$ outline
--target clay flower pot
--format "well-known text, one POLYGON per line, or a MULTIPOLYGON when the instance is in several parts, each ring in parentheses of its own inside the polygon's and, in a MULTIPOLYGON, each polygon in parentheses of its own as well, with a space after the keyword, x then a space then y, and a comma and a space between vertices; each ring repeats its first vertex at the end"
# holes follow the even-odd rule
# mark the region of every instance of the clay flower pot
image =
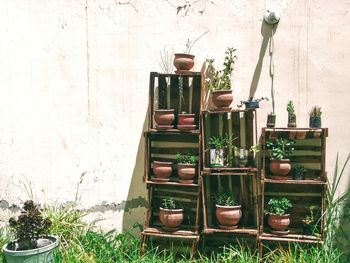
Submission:
POLYGON ((268 224, 271 228, 272 230, 279 231, 286 231, 288 228, 290 224, 290 221, 289 214, 281 215, 270 214, 268 217, 268 224))
POLYGON ((159 218, 162 224, 164 229, 167 231, 177 231, 179 228, 183 221, 184 216, 183 213, 183 209, 166 209, 161 207, 160 210, 159 214, 159 218))
POLYGON ((300 140, 301 139, 305 139, 306 137, 306 131, 297 131, 296 134, 295 138, 300 140))
POLYGON ((195 121, 195 114, 191 114, 181 113, 183 114, 178 114, 178 124, 181 125, 194 125, 195 121))
POLYGON ((169 178, 172 173, 172 167, 173 163, 171 162, 165 162, 157 161, 153 161, 153 173, 155 177, 154 179, 157 181, 169 181, 169 178))
POLYGON ((179 182, 185 184, 189 184, 193 183, 194 180, 192 179, 195 177, 196 171, 196 165, 194 164, 187 164, 179 163, 178 166, 178 174, 180 178, 179 182))
POLYGON ((194 64, 194 55, 182 53, 175 53, 174 56, 174 65, 176 68, 178 72, 190 71, 193 68, 194 64))
POLYGON ((213 104, 218 108, 230 108, 230 106, 233 100, 232 90, 219 90, 217 91, 211 91, 211 95, 213 104))
POLYGON ((238 227, 237 225, 239 222, 242 216, 241 205, 233 206, 225 206, 217 205, 216 203, 216 217, 219 223, 219 227, 223 229, 234 229, 238 227))
POLYGON ((174 109, 157 109, 159 110, 155 110, 154 118, 157 125, 161 126, 168 125, 172 125, 175 119, 174 109))
POLYGON ((270 160, 270 164, 269 167, 272 174, 278 176, 286 176, 291 170, 291 161, 288 159, 284 159, 280 160, 270 160))

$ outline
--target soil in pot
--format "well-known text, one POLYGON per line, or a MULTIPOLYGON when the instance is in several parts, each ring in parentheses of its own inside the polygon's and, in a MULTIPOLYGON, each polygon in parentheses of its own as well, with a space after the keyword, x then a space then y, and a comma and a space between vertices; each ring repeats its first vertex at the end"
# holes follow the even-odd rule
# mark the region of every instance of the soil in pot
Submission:
POLYGON ((232 108, 230 107, 233 100, 232 90, 219 90, 217 91, 211 91, 211 93, 212 101, 215 106, 217 110, 226 109, 230 110, 232 108))
POLYGON ((174 109, 157 109, 159 110, 155 110, 154 118, 157 125, 158 126, 156 127, 161 129, 166 127, 169 128, 173 128, 173 125, 172 125, 175 119, 174 109))
POLYGON ((185 164, 179 163, 178 166, 178 174, 180 178, 179 182, 183 184, 192 184, 194 181, 193 177, 194 179, 196 172, 196 165, 194 164, 185 164))
POLYGON ((287 231, 288 228, 290 224, 290 216, 289 214, 281 215, 270 214, 268 217, 268 224, 274 232, 275 231, 287 231))
POLYGON ((230 230, 231 229, 236 229, 240 220, 242 216, 241 205, 235 206, 225 206, 217 205, 216 203, 216 217, 219 224, 219 228, 224 229, 230 230))
POLYGON ((171 232, 179 230, 181 224, 182 224, 184 217, 183 213, 183 209, 170 209, 160 208, 159 217, 160 220, 162 224, 163 229, 170 232, 171 230, 171 232))
POLYGON ((270 160, 270 164, 269 165, 270 171, 276 180, 279 177, 284 177, 288 175, 291 170, 291 161, 288 159, 284 159, 280 160, 270 160))
POLYGON ((193 68, 194 64, 194 55, 182 53, 175 53, 174 56, 174 66, 176 67, 177 71, 174 72, 178 73, 189 73, 192 68, 193 68))
POLYGON ((154 178, 151 179, 154 181, 165 182, 169 181, 169 178, 172 173, 172 167, 173 163, 171 162, 165 162, 157 161, 153 161, 153 170, 154 178))

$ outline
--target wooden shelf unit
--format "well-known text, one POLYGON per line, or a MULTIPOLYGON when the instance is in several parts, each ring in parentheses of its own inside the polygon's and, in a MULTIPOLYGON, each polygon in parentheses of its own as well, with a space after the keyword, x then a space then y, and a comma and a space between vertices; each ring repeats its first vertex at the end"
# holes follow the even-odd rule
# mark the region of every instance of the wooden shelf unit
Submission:
POLYGON ((195 124, 198 128, 194 132, 199 132, 200 123, 201 87, 201 72, 193 72, 189 74, 167 74, 154 72, 150 72, 149 105, 148 109, 149 125, 148 130, 156 130, 156 125, 154 119, 154 111, 157 109, 175 109, 175 114, 174 129, 167 131, 177 130, 176 127, 178 118, 177 115, 183 111, 195 114, 195 124), (182 77, 183 89, 183 98, 182 100, 179 87, 179 82, 182 77))
POLYGON ((146 183, 148 191, 148 203, 147 216, 144 228, 141 234, 141 251, 144 252, 148 243, 156 243, 164 248, 178 245, 178 249, 184 244, 191 254, 195 253, 198 247, 202 222, 200 217, 201 209, 200 203, 201 179, 200 175, 201 167, 201 144, 200 121, 201 85, 201 76, 200 72, 194 72, 190 74, 167 74, 152 72, 150 73, 149 94, 149 104, 148 111, 149 123, 148 130, 144 133, 145 141, 145 157, 143 181, 146 183), (159 209, 161 205, 161 200, 166 197, 172 197, 178 205, 184 209, 184 220, 178 231, 171 232, 164 230, 159 219, 159 209), (176 154, 190 152, 197 156, 197 161, 196 175, 193 183, 189 184, 183 184, 179 182, 179 178, 177 172, 177 167, 176 154), (157 130, 154 118, 154 111, 157 109, 164 109, 171 108, 175 110, 175 115, 174 128, 166 130, 157 130), (154 180, 153 169, 153 161, 162 161, 173 162, 173 171, 168 182, 159 182, 154 180), (181 130, 177 129, 178 114, 182 111, 195 114, 196 130, 181 130), (179 81, 182 79, 183 85, 183 99, 180 98, 179 81))
MULTIPOLYGON (((261 244, 260 253, 262 253, 263 242, 277 243, 282 242, 286 243, 291 242, 297 242, 305 244, 321 244, 323 239, 324 223, 325 202, 327 182, 327 175, 325 162, 326 158, 326 139, 328 132, 327 128, 314 129, 304 128, 262 128, 261 138, 260 139, 262 148, 261 155, 261 162, 262 166, 260 171, 261 177, 261 219, 259 231, 259 240, 261 244), (306 169, 305 180, 294 180, 291 178, 284 180, 271 179, 269 169, 269 157, 266 148, 266 140, 276 138, 276 137, 296 140, 295 149, 290 157, 292 166, 303 165, 306 169), (275 235, 271 233, 267 223, 267 216, 264 216, 265 207, 270 197, 287 197, 291 202, 293 206, 289 211, 291 223, 289 227, 289 234, 285 235, 275 235), (316 213, 320 218, 320 223, 317 229, 317 234, 312 235, 304 234, 302 221, 309 213, 309 206, 318 206, 316 213), (305 138, 301 139, 294 136, 299 132, 306 133, 305 138)), ((301 138, 304 135, 300 134, 301 138)))

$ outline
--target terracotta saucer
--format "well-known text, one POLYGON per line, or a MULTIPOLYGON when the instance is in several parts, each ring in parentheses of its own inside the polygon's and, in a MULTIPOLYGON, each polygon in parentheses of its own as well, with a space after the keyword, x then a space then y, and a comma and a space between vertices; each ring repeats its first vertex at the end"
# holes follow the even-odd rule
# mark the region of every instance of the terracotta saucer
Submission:
POLYGON ((152 181, 159 182, 168 182, 169 180, 169 178, 159 178, 155 177, 151 179, 152 181))
POLYGON ((195 130, 196 129, 196 125, 177 125, 177 128, 180 130, 195 130))
POLYGON ((163 226, 162 227, 163 229, 168 232, 174 232, 179 230, 181 228, 179 227, 174 228, 163 226))
POLYGON ((191 74, 194 72, 187 70, 176 70, 175 73, 178 74, 191 74))
POLYGON ((279 236, 283 235, 287 235, 291 232, 289 230, 281 231, 275 230, 271 230, 270 232, 275 235, 279 235, 279 236))
POLYGON ((174 127, 174 125, 156 125, 156 129, 159 130, 164 130, 173 129, 174 127))
POLYGON ((221 107, 219 108, 215 108, 211 110, 213 111, 228 111, 228 112, 232 110, 232 107, 221 107))
POLYGON ((181 180, 180 178, 179 183, 184 184, 193 184, 194 180, 181 180))
POLYGON ((220 225, 219 223, 219 228, 225 230, 233 230, 238 228, 238 225, 232 226, 228 226, 220 225))

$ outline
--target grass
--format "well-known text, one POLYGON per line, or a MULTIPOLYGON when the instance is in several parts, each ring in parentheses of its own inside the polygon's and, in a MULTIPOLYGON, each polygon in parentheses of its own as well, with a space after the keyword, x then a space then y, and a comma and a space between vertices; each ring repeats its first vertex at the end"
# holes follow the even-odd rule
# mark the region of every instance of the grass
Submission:
MULTIPOLYGON (((77 209, 74 203, 67 206, 46 206, 43 210, 44 216, 49 217, 52 221, 51 232, 58 236, 60 240, 59 254, 58 252, 54 262, 70 263, 109 263, 116 262, 121 263, 126 262, 155 263, 168 263, 172 262, 181 263, 189 262, 194 263, 200 262, 207 263, 259 263, 259 258, 257 252, 253 252, 243 245, 231 246, 226 247, 211 254, 198 254, 195 258, 191 258, 183 253, 177 253, 175 248, 171 248, 165 251, 157 247, 150 247, 143 256, 140 253, 140 239, 129 233, 120 234, 115 231, 103 232, 96 227, 96 221, 88 225, 84 220, 85 213, 77 209)), ((266 254, 263 262, 272 263, 328 263, 349 262, 343 254, 337 248, 333 242, 341 227, 338 220, 341 213, 341 209, 345 202, 350 197, 350 190, 340 195, 336 195, 337 189, 347 164, 350 159, 350 154, 346 160, 344 165, 340 171, 338 171, 338 157, 337 159, 333 181, 329 185, 327 195, 328 202, 326 212, 326 233, 325 240, 323 245, 310 246, 303 246, 297 243, 293 244, 286 248, 271 249, 266 254)), ((1 247, 11 239, 11 233, 8 228, 4 227, 0 229, 0 245, 1 247)), ((0 263, 5 262, 2 252, 0 255, 0 263)))

